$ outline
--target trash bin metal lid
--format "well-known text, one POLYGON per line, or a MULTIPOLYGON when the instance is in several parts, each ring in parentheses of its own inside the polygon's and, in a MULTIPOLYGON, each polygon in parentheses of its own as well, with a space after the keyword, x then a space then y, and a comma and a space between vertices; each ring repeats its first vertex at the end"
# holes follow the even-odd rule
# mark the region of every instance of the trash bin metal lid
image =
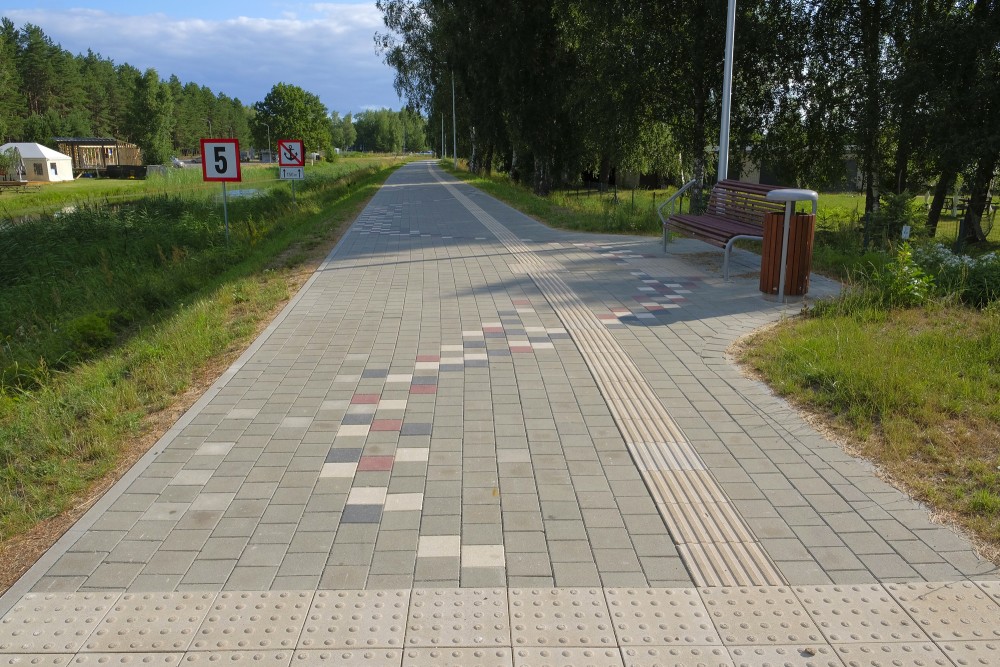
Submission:
POLYGON ((812 201, 813 214, 817 210, 818 194, 815 190, 787 188, 772 190, 766 193, 766 199, 773 201, 789 202, 808 201, 812 201))

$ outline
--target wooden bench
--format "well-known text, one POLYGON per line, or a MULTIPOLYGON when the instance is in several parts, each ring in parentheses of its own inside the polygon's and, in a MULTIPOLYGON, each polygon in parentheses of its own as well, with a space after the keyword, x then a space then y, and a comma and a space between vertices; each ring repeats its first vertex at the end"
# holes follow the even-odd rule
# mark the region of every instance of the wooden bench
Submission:
POLYGON ((37 190, 41 187, 28 181, 18 181, 0 180, 0 190, 7 189, 17 192, 24 192, 30 190, 37 190))
POLYGON ((768 201, 765 194, 781 187, 747 183, 730 180, 722 180, 713 187, 705 212, 700 215, 673 213, 672 208, 666 219, 661 210, 692 185, 694 181, 688 183, 657 209, 663 226, 664 249, 666 253, 667 231, 676 231, 688 236, 725 249, 724 260, 724 279, 729 280, 729 257, 734 242, 742 239, 763 240, 763 219, 767 212, 784 212, 784 203, 768 201))

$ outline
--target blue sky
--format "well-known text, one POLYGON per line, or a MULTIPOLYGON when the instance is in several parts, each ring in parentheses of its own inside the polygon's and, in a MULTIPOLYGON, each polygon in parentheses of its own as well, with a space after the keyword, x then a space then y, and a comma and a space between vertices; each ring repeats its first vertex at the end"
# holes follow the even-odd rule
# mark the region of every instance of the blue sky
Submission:
POLYGON ((374 2, 278 2, 270 0, 168 0, 157 2, 114 0, 9 0, 0 12, 19 27, 27 22, 38 24, 51 39, 73 53, 85 52, 88 48, 119 63, 127 62, 140 69, 155 68, 163 78, 175 73, 182 81, 192 81, 250 104, 263 98, 274 83, 281 81, 299 86, 318 95, 330 111, 353 112, 380 107, 399 108, 401 104, 392 87, 393 71, 382 63, 374 48, 373 35, 384 28, 374 2))

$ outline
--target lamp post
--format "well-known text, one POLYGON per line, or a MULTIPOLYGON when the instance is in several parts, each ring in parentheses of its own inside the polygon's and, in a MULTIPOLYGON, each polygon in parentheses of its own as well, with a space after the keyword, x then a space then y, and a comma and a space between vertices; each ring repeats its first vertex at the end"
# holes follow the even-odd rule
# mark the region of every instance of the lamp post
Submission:
POLYGON ((261 121, 265 126, 267 131, 267 149, 268 153, 269 163, 273 162, 271 150, 270 145, 270 131, 269 124, 261 121))
POLYGON ((212 123, 210 118, 204 118, 204 120, 208 123, 209 129, 209 135, 212 135, 213 132, 212 127, 212 123))
POLYGON ((452 67, 451 72, 452 76, 453 118, 453 168, 457 169, 457 129, 455 97, 455 88, 454 71, 452 67))
POLYGON ((727 25, 724 56, 724 73, 722 103, 722 112, 719 147, 718 181, 725 180, 728 175, 730 123, 732 75, 736 0, 728 0, 727 13, 727 25))

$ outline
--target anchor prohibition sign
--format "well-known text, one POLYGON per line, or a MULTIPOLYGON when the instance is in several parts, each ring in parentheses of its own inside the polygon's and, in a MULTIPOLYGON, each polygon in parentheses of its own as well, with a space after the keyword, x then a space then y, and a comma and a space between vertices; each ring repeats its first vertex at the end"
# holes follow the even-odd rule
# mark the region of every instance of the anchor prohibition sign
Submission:
POLYGON ((304 149, 302 140, 285 139, 278 141, 279 163, 279 167, 304 167, 305 161, 304 149))

